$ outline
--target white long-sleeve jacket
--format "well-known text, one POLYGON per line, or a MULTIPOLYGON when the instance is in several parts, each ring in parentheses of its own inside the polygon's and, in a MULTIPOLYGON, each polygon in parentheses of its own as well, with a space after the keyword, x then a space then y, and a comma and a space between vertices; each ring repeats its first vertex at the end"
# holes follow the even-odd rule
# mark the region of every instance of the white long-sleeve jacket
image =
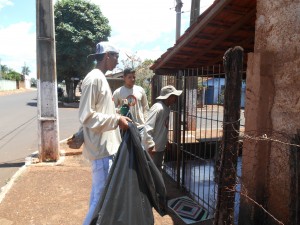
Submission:
POLYGON ((163 103, 164 102, 158 101, 160 102, 155 103, 150 109, 148 113, 148 117, 143 131, 143 135, 142 135, 144 147, 147 149, 151 147, 155 146, 156 151, 159 152, 164 151, 167 140, 169 121, 170 108, 163 103))
POLYGON ((79 119, 81 124, 82 124, 84 136, 84 148, 83 152, 84 156, 90 160, 95 160, 112 155, 116 153, 121 142, 120 132, 118 127, 118 123, 120 116, 116 114, 115 108, 112 96, 111 90, 104 74, 98 69, 93 69, 84 79, 82 83, 82 93, 79 108, 79 119))

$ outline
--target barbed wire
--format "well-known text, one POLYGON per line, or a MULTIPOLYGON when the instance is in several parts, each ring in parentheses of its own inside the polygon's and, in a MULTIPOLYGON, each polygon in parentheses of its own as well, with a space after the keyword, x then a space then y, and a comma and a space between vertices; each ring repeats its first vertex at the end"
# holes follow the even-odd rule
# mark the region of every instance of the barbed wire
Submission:
POLYGON ((230 192, 238 193, 243 196, 250 201, 256 205, 266 213, 279 224, 284 225, 284 223, 273 216, 268 210, 263 207, 263 205, 262 205, 257 202, 252 198, 248 196, 248 195, 241 191, 233 190, 228 188, 226 189, 230 192))
MULTIPOLYGON (((300 147, 300 144, 291 143, 292 136, 286 133, 281 132, 272 130, 267 131, 259 131, 241 132, 238 130, 236 130, 234 126, 237 121, 232 122, 232 127, 237 134, 234 138, 238 136, 241 140, 247 140, 259 142, 261 141, 266 142, 270 142, 273 144, 278 144, 286 146, 294 147, 298 148, 295 150, 299 151, 300 147), (263 133, 258 135, 257 133, 263 133)), ((256 201, 251 197, 250 197, 246 187, 245 186, 242 181, 242 177, 237 175, 237 171, 236 164, 231 163, 232 170, 234 170, 236 175, 236 186, 241 184, 241 191, 237 190, 237 188, 233 189, 227 187, 226 190, 232 192, 238 193, 242 197, 243 197, 251 202, 261 209, 278 224, 284 225, 284 223, 278 219, 269 211, 261 204, 256 201)), ((277 168, 278 173, 274 172, 277 176, 280 171, 285 171, 287 165, 289 163, 278 159, 278 163, 274 162, 272 169, 277 168)), ((271 150, 279 150, 285 152, 283 153, 288 153, 285 147, 283 150, 280 146, 275 146, 273 145, 271 150)), ((281 189, 285 187, 288 191, 288 186, 287 182, 283 182, 281 187, 276 187, 281 189)), ((237 150, 232 147, 226 150, 232 151, 232 155, 237 153, 233 152, 237 150)), ((266 179, 272 180, 275 177, 267 177, 266 179)), ((221 144, 220 151, 224 151, 221 144)), ((265 185, 269 185, 268 181, 265 185)), ((219 166, 223 166, 220 163, 219 166)), ((230 124, 229 122, 225 124, 230 124)), ((282 157, 286 158, 284 155, 282 157)))

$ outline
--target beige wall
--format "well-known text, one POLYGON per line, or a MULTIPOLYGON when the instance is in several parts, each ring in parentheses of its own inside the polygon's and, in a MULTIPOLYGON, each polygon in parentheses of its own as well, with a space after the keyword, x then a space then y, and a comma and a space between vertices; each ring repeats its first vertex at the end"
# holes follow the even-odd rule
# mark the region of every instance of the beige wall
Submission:
POLYGON ((118 88, 122 86, 123 86, 124 82, 123 78, 112 78, 108 77, 107 80, 110 86, 112 93, 118 88))
MULTIPOLYGON (((245 127, 246 133, 256 137, 265 134, 288 142, 290 138, 284 139, 284 137, 292 137, 300 127, 300 15, 300 0, 289 1, 277 0, 257 0, 257 15, 254 53, 250 54, 248 58, 246 99, 245 115, 246 121, 245 127)), ((278 219, 288 224, 289 214, 290 193, 289 148, 287 145, 263 141, 245 140, 243 152, 243 183, 250 196, 255 199, 261 204, 266 204, 269 211, 278 219)), ((249 211, 241 211, 241 219, 244 215, 244 222, 259 216, 260 210, 255 211, 252 204, 247 204, 243 201, 241 210, 246 209, 249 211)), ((256 224, 245 222, 240 224, 256 224)))

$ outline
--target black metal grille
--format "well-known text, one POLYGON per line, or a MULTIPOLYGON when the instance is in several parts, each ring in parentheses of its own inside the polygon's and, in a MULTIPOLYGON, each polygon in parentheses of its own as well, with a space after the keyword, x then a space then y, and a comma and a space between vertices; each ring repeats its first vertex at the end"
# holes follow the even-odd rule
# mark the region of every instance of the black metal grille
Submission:
MULTIPOLYGON (((161 76, 156 75, 153 79, 152 84, 153 101, 159 94, 160 89, 164 86, 168 85, 172 85, 179 89, 184 91, 178 104, 171 109, 170 118, 168 142, 166 149, 164 163, 164 170, 170 177, 176 181, 179 186, 187 191, 191 197, 204 207, 212 214, 215 209, 217 198, 217 180, 218 176, 217 171, 219 151, 221 144, 223 128, 223 108, 225 84, 225 76, 221 65, 196 69, 192 69, 179 71, 175 74, 169 74, 161 76)), ((243 109, 241 109, 241 130, 244 130, 244 116, 243 109)), ((243 97, 241 105, 244 106, 243 97)), ((241 92, 245 91, 244 87, 241 92)), ((242 85, 245 86, 245 81, 242 85)))

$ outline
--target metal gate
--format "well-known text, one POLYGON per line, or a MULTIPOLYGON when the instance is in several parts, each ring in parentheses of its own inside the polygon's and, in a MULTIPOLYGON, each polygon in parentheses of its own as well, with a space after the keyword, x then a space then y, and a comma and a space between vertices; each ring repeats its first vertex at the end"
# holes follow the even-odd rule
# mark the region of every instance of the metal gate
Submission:
MULTIPOLYGON (((164 162, 164 171, 177 183, 179 187, 187 192, 189 196, 199 203, 202 206, 207 209, 209 213, 214 214, 217 202, 217 189, 219 158, 219 153, 221 145, 223 131, 224 99, 225 74, 222 65, 206 67, 195 69, 183 70, 177 71, 177 73, 155 76, 152 81, 152 92, 153 96, 152 103, 159 94, 161 87, 168 85, 172 85, 179 89, 184 91, 177 105, 172 108, 170 115, 168 143, 166 147, 164 162), (211 99, 208 105, 206 102, 207 90, 213 86, 213 93, 216 97, 211 99)), ((241 121, 240 119, 241 130, 244 130, 244 114, 241 108, 241 121)), ((239 158, 238 163, 239 173, 241 166, 241 161, 239 158)))

